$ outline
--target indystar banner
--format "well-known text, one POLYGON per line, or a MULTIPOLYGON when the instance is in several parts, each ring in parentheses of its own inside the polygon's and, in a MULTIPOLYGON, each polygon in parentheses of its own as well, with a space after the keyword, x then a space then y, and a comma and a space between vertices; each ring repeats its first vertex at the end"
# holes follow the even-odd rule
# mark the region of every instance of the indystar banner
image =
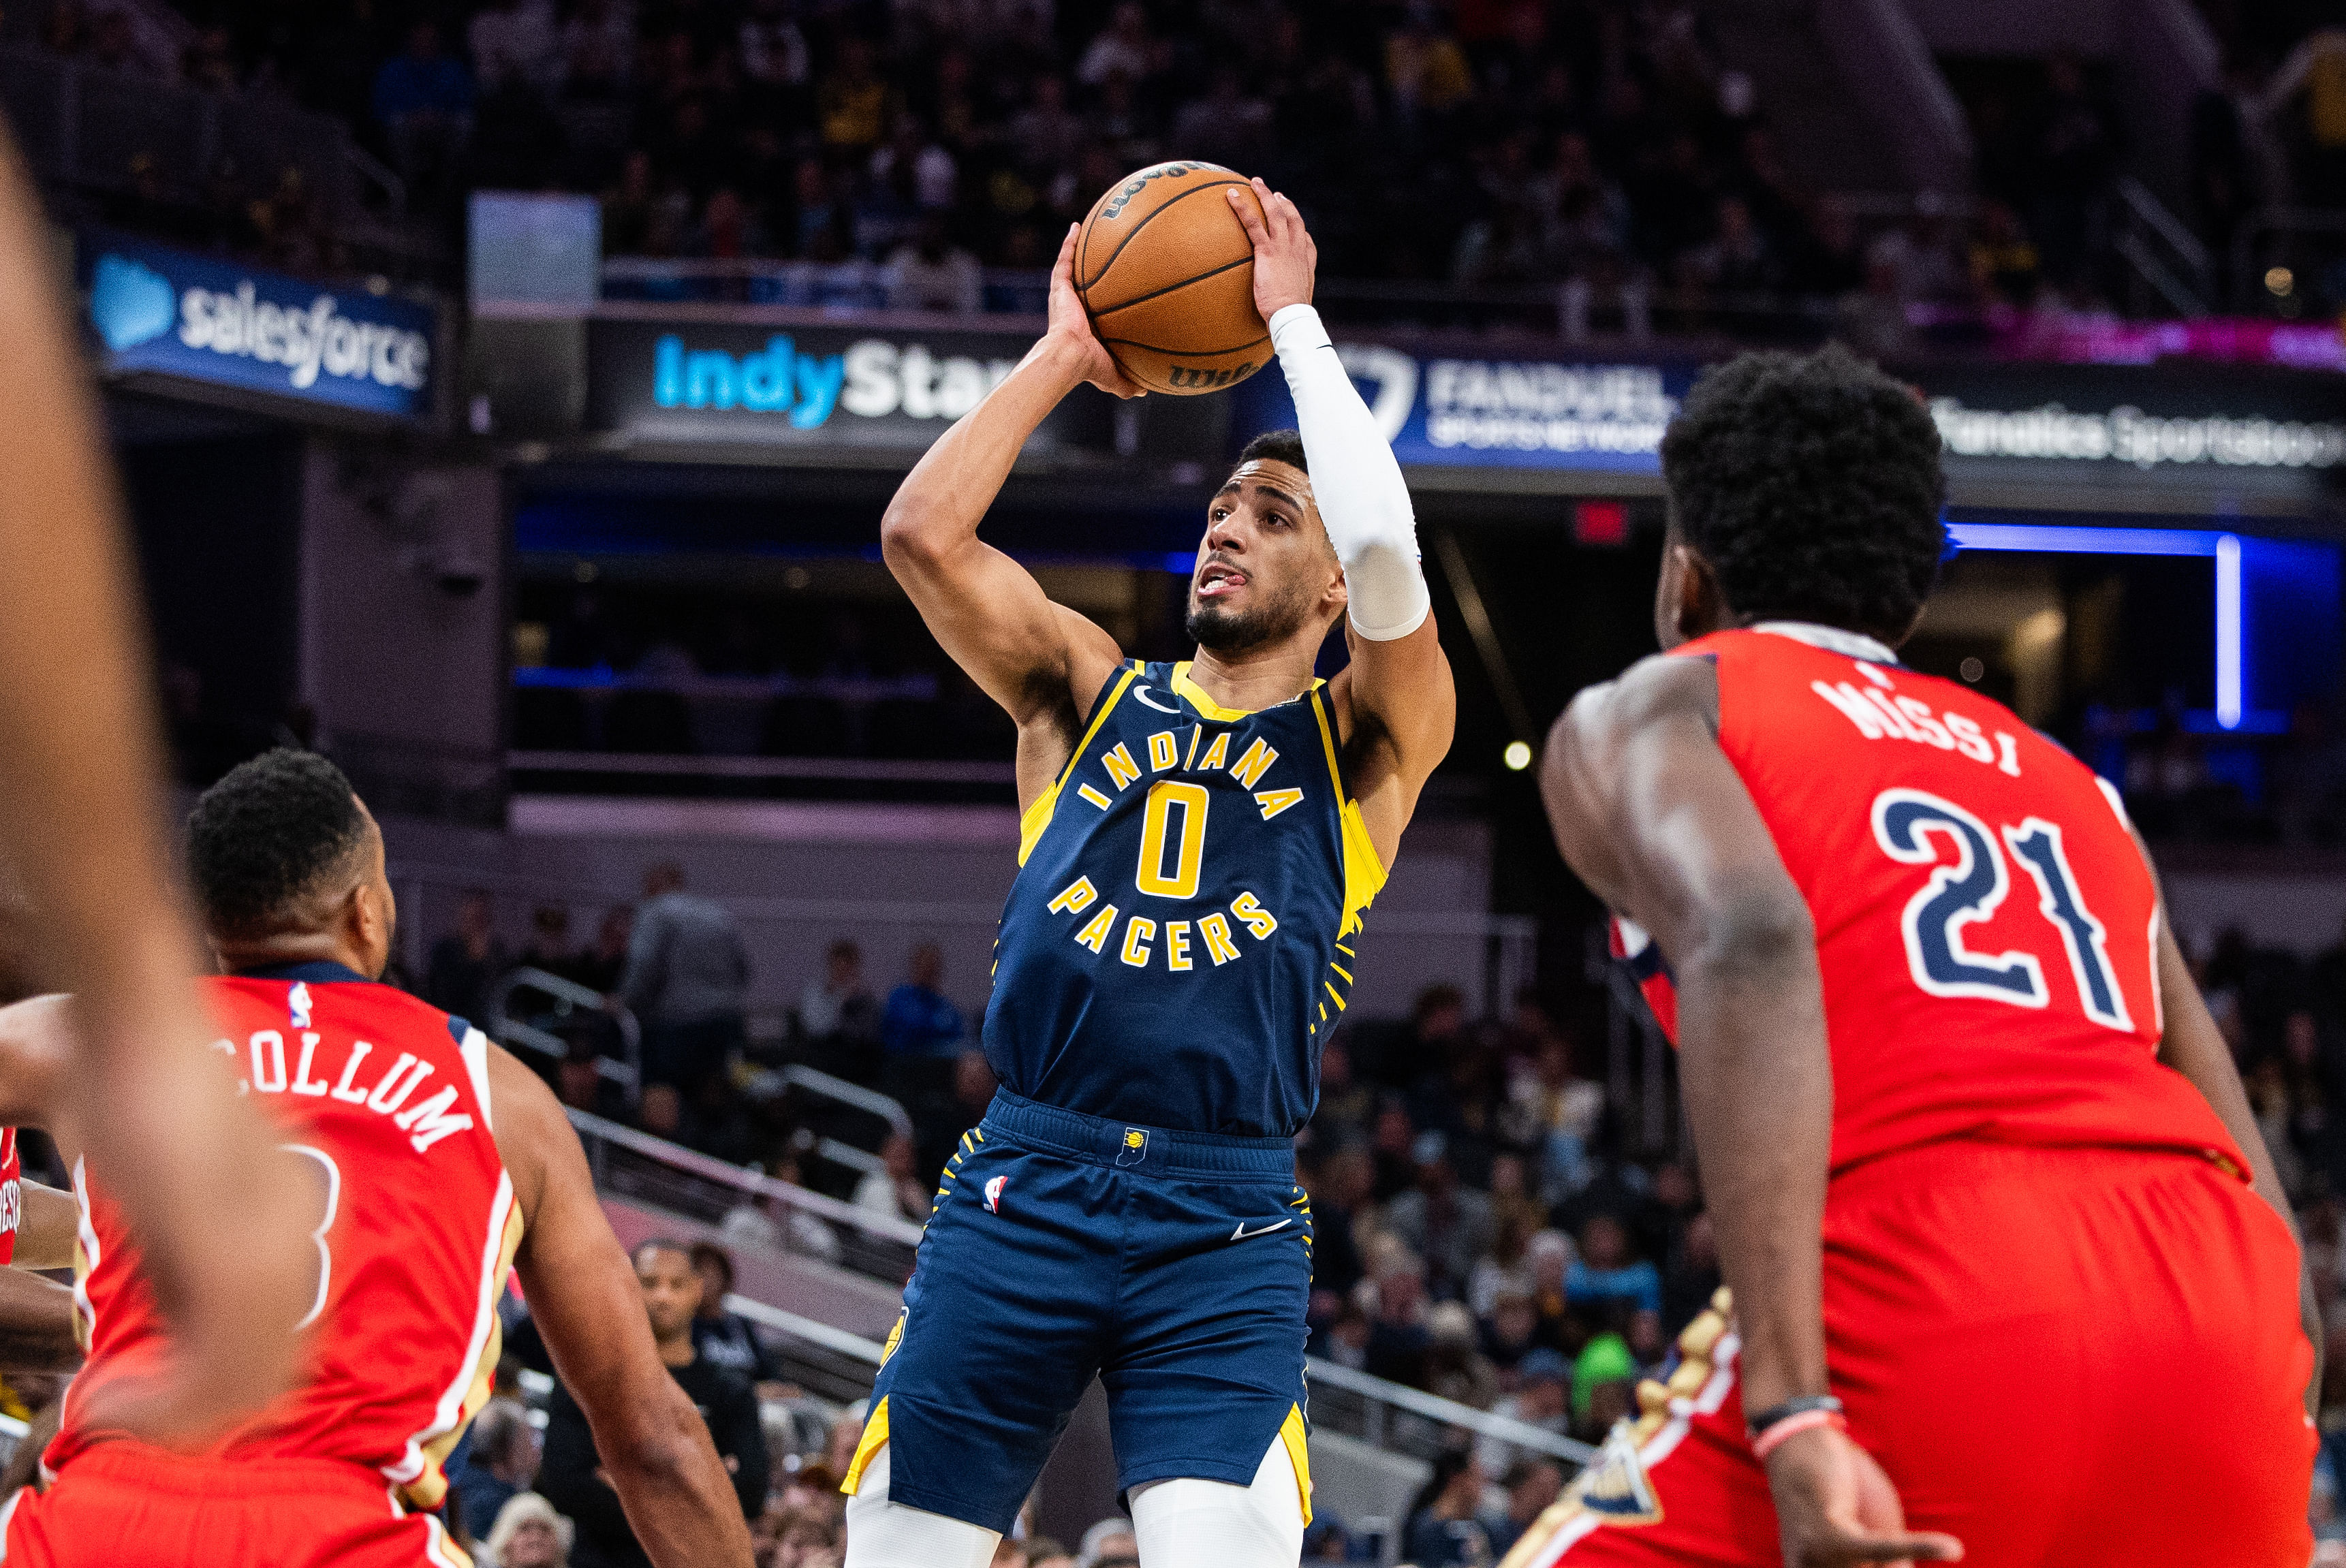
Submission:
MULTIPOLYGON (((1025 335, 976 331, 913 332, 811 325, 792 328, 597 320, 589 330, 589 425, 648 441, 723 445, 767 445, 918 453, 974 406, 1013 369, 1032 341, 1025 335)), ((1038 446, 1106 447, 1112 442, 1101 398, 1071 398, 1038 432, 1038 446)))
MULTIPOLYGON (((1579 362, 1417 356, 1382 344, 1341 343, 1338 351, 1403 464, 1423 466, 1505 466, 1658 474, 1661 435, 1692 381, 1693 367, 1647 363, 1579 362)), ((1293 407, 1281 377, 1265 374, 1240 385, 1233 433, 1241 441, 1260 431, 1293 424, 1293 407)))
POLYGON ((94 235, 82 239, 88 322, 104 351, 106 368, 117 372, 148 372, 371 413, 413 419, 428 413, 433 401, 434 312, 430 306, 372 293, 363 288, 326 286, 257 268, 109 235, 94 235))

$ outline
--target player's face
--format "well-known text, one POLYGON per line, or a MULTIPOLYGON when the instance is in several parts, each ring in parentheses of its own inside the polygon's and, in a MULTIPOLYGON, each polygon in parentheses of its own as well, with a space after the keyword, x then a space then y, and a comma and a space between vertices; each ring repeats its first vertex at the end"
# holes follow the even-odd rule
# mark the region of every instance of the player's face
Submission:
POLYGON ((661 1247, 649 1247, 637 1254, 636 1271, 655 1336, 669 1339, 686 1331, 698 1308, 702 1292, 701 1282, 688 1256, 661 1247))
POLYGON ((1313 503, 1308 477, 1293 465, 1271 460, 1242 463, 1209 503, 1207 531, 1200 545, 1188 602, 1187 630, 1199 645, 1218 652, 1237 653, 1286 639, 1343 604, 1342 577, 1313 503))

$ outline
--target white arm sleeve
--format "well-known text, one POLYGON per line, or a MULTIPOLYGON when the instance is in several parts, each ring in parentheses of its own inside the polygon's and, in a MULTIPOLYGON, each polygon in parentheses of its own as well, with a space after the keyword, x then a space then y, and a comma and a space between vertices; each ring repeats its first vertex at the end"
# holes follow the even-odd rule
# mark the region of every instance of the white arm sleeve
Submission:
POLYGON ((1343 367, 1316 311, 1309 304, 1293 304, 1276 311, 1268 326, 1291 394, 1313 491, 1324 526, 1346 575, 1351 625, 1362 637, 1377 641, 1396 640, 1418 629, 1430 612, 1430 597, 1422 570, 1411 503, 1400 465, 1343 367))

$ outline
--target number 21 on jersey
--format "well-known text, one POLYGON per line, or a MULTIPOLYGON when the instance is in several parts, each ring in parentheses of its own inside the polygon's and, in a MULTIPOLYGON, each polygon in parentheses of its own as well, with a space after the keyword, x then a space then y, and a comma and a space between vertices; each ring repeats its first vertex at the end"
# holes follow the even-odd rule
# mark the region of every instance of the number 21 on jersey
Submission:
POLYGON ((2036 816, 1995 830, 1963 806, 1920 790, 1895 787, 1876 797, 1871 814, 1874 840, 1894 861, 1933 868, 1924 884, 1903 906, 1902 930, 1910 969, 1917 985, 1931 995, 1984 999, 2026 1008, 2045 1008, 2051 997, 2038 957, 2023 950, 1987 954, 1966 945, 1965 929, 1990 921, 2012 891, 2007 849, 2036 886, 2040 913, 2060 936, 2084 1011, 2092 1021, 2114 1031, 2131 1032, 2134 1025, 2106 949, 2106 928, 2090 911, 2067 858, 2061 827, 2036 816))

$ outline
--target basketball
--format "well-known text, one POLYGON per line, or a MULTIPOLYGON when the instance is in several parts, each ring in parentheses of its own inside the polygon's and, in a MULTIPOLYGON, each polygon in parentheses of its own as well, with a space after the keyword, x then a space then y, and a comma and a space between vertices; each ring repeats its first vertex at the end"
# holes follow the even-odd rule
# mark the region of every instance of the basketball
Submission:
POLYGON ((1075 260, 1075 283, 1097 337, 1130 379, 1150 391, 1188 396, 1227 388, 1254 373, 1271 357, 1269 332, 1252 300, 1253 249, 1224 191, 1235 188, 1260 212, 1260 204, 1246 178, 1217 165, 1173 160, 1138 170, 1106 191, 1084 220, 1075 260))

